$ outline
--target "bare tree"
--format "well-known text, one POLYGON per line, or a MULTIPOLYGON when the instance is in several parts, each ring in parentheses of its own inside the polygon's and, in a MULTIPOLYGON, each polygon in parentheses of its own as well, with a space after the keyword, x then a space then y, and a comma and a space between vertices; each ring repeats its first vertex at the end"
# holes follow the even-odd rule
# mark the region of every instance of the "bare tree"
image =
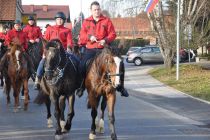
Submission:
MULTIPOLYGON (((168 25, 167 21, 167 16, 163 14, 166 12, 163 9, 163 3, 159 1, 158 8, 154 10, 151 14, 148 14, 151 24, 158 35, 158 41, 162 54, 163 54, 165 67, 170 69, 173 65, 173 60, 175 53, 175 32, 176 28, 175 24, 174 24, 168 25), (170 26, 174 28, 169 28, 170 26)), ((201 23, 200 38, 200 39, 196 37, 195 40, 199 41, 203 40, 204 42, 203 37, 207 35, 204 31, 203 29, 208 26, 207 18, 209 15, 209 10, 207 15, 207 10, 206 6, 210 4, 208 0, 181 0, 181 21, 180 19, 181 27, 181 36, 185 35, 184 34, 185 29, 191 27, 193 31, 199 31, 197 27, 199 27, 197 24, 200 19, 203 19, 201 23)), ((168 20, 172 20, 175 23, 175 19, 176 17, 175 13, 171 12, 171 16, 168 20)), ((168 0, 165 2, 172 2, 176 4, 177 0, 168 0)), ((169 7, 170 10, 170 8, 174 8, 174 9, 170 11, 176 11, 176 5, 173 7, 169 7)))

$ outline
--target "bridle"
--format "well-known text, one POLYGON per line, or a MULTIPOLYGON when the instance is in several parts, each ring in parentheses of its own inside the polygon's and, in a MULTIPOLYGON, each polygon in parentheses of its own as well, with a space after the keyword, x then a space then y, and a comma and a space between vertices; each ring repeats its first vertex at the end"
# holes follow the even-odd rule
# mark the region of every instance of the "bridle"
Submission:
POLYGON ((60 50, 59 53, 59 60, 57 64, 54 69, 50 70, 51 69, 46 69, 45 67, 45 72, 52 73, 56 72, 56 70, 58 74, 55 76, 53 77, 57 79, 53 82, 46 82, 50 85, 56 85, 61 78, 63 77, 65 68, 67 67, 68 63, 69 62, 67 58, 66 59, 64 66, 61 68, 60 69, 61 63, 61 59, 60 50))
POLYGON ((117 77, 117 76, 121 76, 123 73, 122 72, 116 73, 111 73, 110 71, 110 67, 111 63, 108 61, 106 61, 106 65, 107 63, 106 67, 107 71, 104 73, 106 74, 105 78, 106 76, 105 81, 106 81, 110 84, 111 84, 112 87, 116 89, 117 88, 114 84, 111 78, 114 76, 117 77))

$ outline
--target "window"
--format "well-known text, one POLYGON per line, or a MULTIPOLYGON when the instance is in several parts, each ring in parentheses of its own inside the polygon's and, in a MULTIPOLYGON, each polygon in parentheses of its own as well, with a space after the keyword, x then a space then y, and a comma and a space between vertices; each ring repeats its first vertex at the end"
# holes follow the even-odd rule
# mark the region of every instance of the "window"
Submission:
POLYGON ((156 47, 154 47, 153 50, 154 52, 159 53, 160 51, 160 49, 156 47))
POLYGON ((148 53, 152 52, 152 48, 145 48, 140 51, 143 53, 148 53))

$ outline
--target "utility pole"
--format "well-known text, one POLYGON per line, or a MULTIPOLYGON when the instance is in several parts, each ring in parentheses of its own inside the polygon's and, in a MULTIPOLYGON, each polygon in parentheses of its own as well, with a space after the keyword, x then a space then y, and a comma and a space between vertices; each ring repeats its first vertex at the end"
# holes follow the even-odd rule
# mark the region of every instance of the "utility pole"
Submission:
POLYGON ((177 5, 177 25, 176 30, 177 28, 177 53, 176 68, 176 80, 179 80, 179 53, 180 39, 180 0, 178 0, 177 5))

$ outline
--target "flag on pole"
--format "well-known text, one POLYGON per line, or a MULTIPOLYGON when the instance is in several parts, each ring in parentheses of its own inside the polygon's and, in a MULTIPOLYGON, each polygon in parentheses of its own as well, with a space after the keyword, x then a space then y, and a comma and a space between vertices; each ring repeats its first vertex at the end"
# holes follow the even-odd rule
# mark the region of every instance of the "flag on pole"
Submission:
POLYGON ((160 0, 149 0, 149 1, 145 9, 146 12, 148 13, 152 12, 152 11, 155 7, 159 1, 160 0))

